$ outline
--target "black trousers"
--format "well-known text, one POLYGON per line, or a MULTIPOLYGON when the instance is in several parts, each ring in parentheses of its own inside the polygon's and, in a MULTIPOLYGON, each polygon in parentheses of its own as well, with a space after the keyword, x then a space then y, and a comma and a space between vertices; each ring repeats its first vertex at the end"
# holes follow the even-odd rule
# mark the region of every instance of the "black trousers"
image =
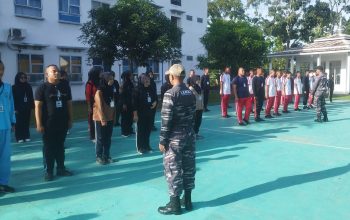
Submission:
POLYGON ((255 118, 260 118, 260 115, 264 101, 264 97, 257 97, 255 101, 256 101, 255 104, 255 118))
POLYGON ((119 122, 120 117, 121 113, 121 109, 122 107, 120 103, 117 103, 116 107, 115 116, 115 124, 116 126, 119 122))
POLYGON ((53 173, 54 166, 56 161, 57 165, 57 169, 65 169, 64 163, 65 155, 64 144, 67 132, 67 128, 63 129, 59 129, 45 128, 45 129, 42 139, 43 137, 43 145, 44 167, 48 173, 53 173))
POLYGON ((154 108, 156 109, 152 109, 152 116, 151 114, 152 122, 152 127, 156 126, 154 125, 155 121, 155 117, 157 109, 157 107, 154 108))
POLYGON ((309 97, 309 91, 307 91, 303 93, 303 105, 306 106, 307 106, 308 101, 309 97))
POLYGON ((153 125, 152 117, 151 117, 153 113, 148 114, 140 115, 139 116, 137 124, 137 149, 142 152, 147 151, 151 149, 150 144, 150 136, 153 125))
POLYGON ((18 111, 18 115, 17 113, 16 115, 15 134, 16 140, 23 140, 28 139, 30 138, 30 134, 29 129, 30 123, 31 109, 27 109, 29 110, 18 111))
POLYGON ((209 89, 205 89, 204 91, 203 89, 203 97, 204 109, 207 109, 208 102, 209 98, 209 94, 210 90, 209 89))
POLYGON ((91 109, 91 112, 88 113, 88 122, 89 130, 90 140, 94 140, 95 138, 95 125, 93 119, 93 113, 91 109))
POLYGON ((113 131, 113 121, 108 121, 106 126, 102 126, 102 125, 100 121, 95 121, 96 137, 96 143, 95 147, 96 153, 96 157, 98 157, 108 159, 110 156, 111 139, 113 131))
POLYGON ((132 127, 133 121, 133 111, 132 111, 130 106, 128 106, 127 109, 127 111, 122 110, 121 115, 121 131, 122 135, 130 135, 133 131, 132 127))
POLYGON ((333 95, 334 89, 335 88, 331 89, 330 89, 329 93, 330 91, 329 97, 331 103, 332 101, 333 95))
POLYGON ((202 116, 203 110, 196 110, 195 115, 195 121, 194 128, 195 134, 198 134, 199 133, 199 129, 202 122, 202 116))

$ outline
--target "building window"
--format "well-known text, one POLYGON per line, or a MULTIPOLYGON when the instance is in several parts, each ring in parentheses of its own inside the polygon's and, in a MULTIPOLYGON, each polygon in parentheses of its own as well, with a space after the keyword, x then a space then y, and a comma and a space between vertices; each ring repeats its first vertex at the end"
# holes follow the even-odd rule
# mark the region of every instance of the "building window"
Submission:
POLYGON ((42 16, 42 7, 41 0, 16 0, 14 1, 15 5, 15 15, 19 16, 23 16, 37 18, 41 18, 42 16))
POLYGON ((180 17, 172 16, 171 15, 171 20, 175 25, 176 23, 177 27, 181 28, 181 18, 180 17))
POLYGON ((80 0, 59 0, 59 21, 73 23, 80 23, 80 0))
POLYGON ((96 9, 100 7, 109 7, 109 4, 97 1, 92 1, 91 4, 91 9, 96 9))
POLYGON ((189 15, 186 15, 186 19, 190 21, 194 20, 193 19, 193 17, 189 15))
POLYGON ((159 62, 155 60, 150 60, 148 63, 148 65, 146 69, 146 72, 152 71, 154 76, 154 80, 156 81, 160 81, 159 66, 159 62))
POLYGON ((310 63, 308 62, 304 62, 300 64, 300 70, 301 74, 303 74, 304 75, 306 71, 310 70, 310 63))
POLYGON ((187 58, 187 61, 193 61, 193 56, 187 56, 186 60, 187 58))
POLYGON ((171 4, 179 6, 181 6, 181 0, 171 0, 171 4))
POLYGON ((197 18, 197 22, 199 23, 203 23, 203 18, 197 18))
POLYGON ((23 72, 27 74, 29 79, 30 84, 31 83, 39 83, 44 81, 44 59, 43 55, 27 54, 18 54, 18 72, 23 72))
POLYGON ((138 73, 138 67, 134 62, 133 67, 132 71, 129 66, 129 60, 127 59, 123 59, 122 64, 123 68, 122 66, 122 70, 123 72, 127 71, 131 71, 133 73, 138 73))
POLYGON ((82 58, 78 56, 60 56, 59 62, 60 68, 68 73, 69 79, 70 81, 81 82, 82 80, 82 58))
POLYGON ((331 61, 329 65, 329 71, 330 77, 333 76, 334 80, 334 82, 336 85, 340 85, 341 83, 341 61, 331 61))

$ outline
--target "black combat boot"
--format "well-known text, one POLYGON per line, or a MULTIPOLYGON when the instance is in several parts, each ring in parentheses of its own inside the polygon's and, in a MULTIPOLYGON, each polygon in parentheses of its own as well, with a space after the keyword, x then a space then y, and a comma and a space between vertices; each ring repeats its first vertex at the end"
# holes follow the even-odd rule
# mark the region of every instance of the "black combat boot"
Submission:
POLYGON ((318 117, 313 121, 321 123, 322 122, 323 122, 320 117, 318 117))
POLYGON ((185 193, 182 199, 181 200, 181 206, 185 207, 186 210, 189 211, 193 210, 193 207, 191 199, 191 191, 185 191, 185 193))
POLYGON ((328 122, 329 120, 328 121, 328 116, 326 115, 324 115, 323 122, 328 122))
POLYGON ((158 212, 165 215, 170 215, 175 214, 173 215, 178 215, 182 214, 181 206, 180 204, 180 200, 179 196, 175 196, 177 197, 170 197, 170 202, 165 206, 160 207, 158 208, 158 212))

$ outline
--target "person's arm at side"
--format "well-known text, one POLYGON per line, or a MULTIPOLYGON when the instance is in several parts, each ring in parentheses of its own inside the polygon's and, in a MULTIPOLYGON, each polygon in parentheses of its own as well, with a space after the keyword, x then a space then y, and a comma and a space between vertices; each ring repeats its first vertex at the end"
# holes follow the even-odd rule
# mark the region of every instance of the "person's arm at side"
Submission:
POLYGON ((174 107, 173 99, 172 95, 170 93, 166 92, 164 96, 163 104, 161 112, 162 124, 161 122, 160 137, 159 148, 161 152, 165 152, 168 149, 169 145, 169 138, 172 125, 173 115, 173 105, 174 107))
POLYGON ((10 102, 10 113, 11 125, 11 129, 14 130, 15 126, 14 126, 16 122, 16 117, 15 113, 14 102, 13 95, 11 87, 10 88, 10 92, 9 96, 10 102))
POLYGON ((221 75, 220 78, 220 95, 223 95, 223 75, 221 75))
POLYGON ((100 90, 97 90, 97 91, 94 98, 96 100, 94 101, 96 108, 96 112, 97 110, 96 114, 100 121, 101 121, 101 125, 104 126, 108 123, 107 122, 103 109, 103 99, 102 94, 100 90))
POLYGON ((36 99, 35 104, 35 111, 36 127, 38 132, 42 133, 44 132, 44 128, 42 120, 42 112, 43 102, 41 101, 37 101, 36 99))

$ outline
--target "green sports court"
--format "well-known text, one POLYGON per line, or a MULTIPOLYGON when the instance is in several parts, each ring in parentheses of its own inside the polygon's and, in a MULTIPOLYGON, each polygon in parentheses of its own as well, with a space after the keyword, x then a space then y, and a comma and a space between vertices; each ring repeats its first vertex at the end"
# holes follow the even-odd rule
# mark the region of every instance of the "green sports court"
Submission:
MULTIPOLYGON (((205 137, 196 143, 197 160, 196 188, 193 192, 194 211, 185 212, 180 216, 161 216, 156 209, 168 202, 167 185, 163 174, 162 157, 158 150, 160 120, 158 112, 157 123, 158 131, 152 133, 151 142, 154 150, 152 154, 140 155, 136 154, 135 143, 135 136, 124 138, 120 136, 120 127, 115 127, 112 141, 111 156, 119 162, 104 166, 95 163, 94 144, 88 139, 87 122, 76 122, 66 140, 66 166, 76 174, 72 177, 55 178, 54 182, 43 182, 43 174, 41 137, 32 129, 32 142, 12 145, 13 152, 12 161, 12 174, 10 184, 16 188, 17 192, 12 194, 0 195, 0 220, 44 220, 48 219, 73 220, 104 219, 150 220, 159 219, 206 219, 210 220, 227 219, 251 220, 266 219, 281 220, 298 219, 346 220, 350 218, 350 102, 337 100, 327 104, 330 122, 318 124, 314 122, 315 110, 305 110, 288 114, 260 123, 253 122, 248 126, 237 126, 236 116, 224 120, 220 115, 220 106, 210 106, 211 111, 204 113, 200 134, 205 137)), ((235 115, 231 108, 230 115, 235 115)))

